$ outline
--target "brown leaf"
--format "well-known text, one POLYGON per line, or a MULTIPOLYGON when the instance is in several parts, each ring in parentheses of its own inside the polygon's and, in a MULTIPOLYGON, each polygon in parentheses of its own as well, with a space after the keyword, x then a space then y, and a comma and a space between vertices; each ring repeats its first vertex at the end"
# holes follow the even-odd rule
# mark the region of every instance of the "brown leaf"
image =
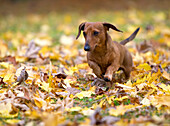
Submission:
POLYGON ((154 65, 156 64, 151 64, 150 62, 146 62, 150 65, 151 69, 152 74, 153 73, 157 73, 159 69, 161 73, 163 73, 163 69, 161 65, 162 64, 158 64, 154 65))
POLYGON ((98 78, 97 78, 92 82, 91 86, 93 86, 106 87, 107 86, 106 83, 107 82, 102 79, 98 78))
POLYGON ((95 94, 96 93, 98 95, 105 93, 111 86, 112 85, 111 82, 107 82, 102 79, 98 78, 96 79, 92 82, 92 86, 96 86, 95 94))
POLYGON ((64 92, 55 92, 56 96, 60 96, 62 97, 65 96, 63 97, 70 95, 68 93, 64 92))
POLYGON ((80 93, 81 91, 75 88, 69 87, 68 86, 66 90, 70 93, 68 94, 72 94, 75 95, 76 93, 80 93))
POLYGON ((141 123, 153 121, 152 120, 150 117, 146 116, 140 116, 137 118, 133 118, 131 121, 132 124, 137 124, 141 123))
POLYGON ((17 63, 15 57, 11 56, 6 56, 1 60, 4 62, 8 62, 14 65, 15 67, 18 63, 18 61, 17 63))
POLYGON ((36 58, 36 63, 41 65, 42 64, 49 64, 50 62, 50 61, 49 57, 43 57, 42 54, 37 55, 40 56, 36 58))
POLYGON ((15 114, 19 111, 18 108, 17 108, 12 104, 11 103, 12 107, 11 105, 12 111, 11 109, 10 114, 15 114))
POLYGON ((97 108, 93 114, 90 118, 91 121, 91 125, 100 125, 102 121, 101 122, 102 118, 102 117, 100 113, 101 112, 100 108, 97 108))
POLYGON ((23 67, 25 68, 21 70, 20 76, 17 77, 17 83, 18 81, 20 85, 23 81, 24 83, 26 79, 27 81, 28 76, 29 76, 26 70, 26 67, 23 67))
POLYGON ((106 116, 102 118, 101 122, 106 125, 109 126, 113 125, 115 123, 120 120, 120 118, 111 116, 106 116))
POLYGON ((8 90, 4 95, 9 98, 15 99, 13 98, 15 98, 15 94, 11 91, 13 90, 8 90))
POLYGON ((147 31, 153 31, 154 30, 154 26, 152 25, 147 25, 146 28, 147 31))
POLYGON ((88 81, 94 81, 96 76, 95 74, 86 74, 85 78, 87 82, 88 81))
POLYGON ((38 53, 41 48, 37 46, 36 46, 34 41, 32 41, 28 44, 28 48, 25 54, 26 57, 31 58, 38 58, 38 53))
POLYGON ((138 51, 138 52, 143 53, 145 53, 149 51, 153 51, 154 50, 152 44, 148 41, 144 40, 146 41, 142 42, 141 43, 136 45, 136 47, 138 51))
POLYGON ((41 71, 40 74, 40 79, 43 83, 43 81, 48 82, 48 78, 49 78, 48 74, 41 71))
POLYGON ((60 79, 66 79, 66 78, 68 75, 63 72, 58 72, 60 73, 53 74, 51 75, 55 76, 60 79))
POLYGON ((91 125, 112 125, 116 122, 120 120, 120 118, 111 116, 107 116, 103 117, 101 115, 101 109, 99 108, 98 107, 90 118, 91 120, 91 125))
POLYGON ((30 92, 28 89, 28 88, 23 86, 22 88, 23 88, 24 95, 28 100, 32 100, 31 99, 30 95, 31 97, 30 92))
POLYGON ((1 76, 0 78, 0 86, 1 84, 3 88, 6 87, 5 84, 5 82, 3 82, 3 78, 1 76))
POLYGON ((20 110, 25 111, 29 110, 28 106, 24 104, 14 103, 12 104, 17 108, 22 109, 20 110))

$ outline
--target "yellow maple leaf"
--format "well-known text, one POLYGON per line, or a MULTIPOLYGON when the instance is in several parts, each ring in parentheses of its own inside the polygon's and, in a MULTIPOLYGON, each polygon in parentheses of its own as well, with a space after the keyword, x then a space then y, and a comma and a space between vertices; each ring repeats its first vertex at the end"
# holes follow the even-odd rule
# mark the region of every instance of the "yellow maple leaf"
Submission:
POLYGON ((141 64, 135 68, 142 70, 143 69, 147 71, 151 70, 151 68, 149 64, 145 63, 143 64, 141 64))
POLYGON ((98 95, 95 99, 97 100, 103 97, 103 95, 98 95))
POLYGON ((83 108, 79 107, 73 107, 71 108, 65 108, 66 111, 72 111, 70 112, 77 111, 78 112, 83 108))
POLYGON ((134 57, 133 55, 133 61, 135 65, 139 63, 143 63, 144 62, 144 58, 137 52, 135 55, 134 57))
POLYGON ((74 72, 78 72, 79 70, 76 66, 74 67, 69 67, 67 72, 67 70, 64 70, 64 72, 68 75, 73 75, 74 72))
POLYGON ((15 69, 15 67, 13 66, 14 65, 7 62, 0 62, 0 66, 1 66, 8 69, 13 69, 11 68, 15 69))
POLYGON ((142 90, 144 87, 144 86, 148 85, 146 83, 142 83, 136 86, 140 89, 138 90, 142 90))
POLYGON ((21 56, 15 56, 17 62, 25 62, 27 59, 27 57, 21 56))
POLYGON ((11 79, 13 76, 13 74, 9 73, 5 75, 3 81, 6 82, 10 80, 11 80, 11 79))
POLYGON ((90 116, 96 111, 91 109, 91 108, 88 108, 86 107, 82 109, 81 112, 81 113, 86 116, 90 116))
POLYGON ((15 124, 16 124, 22 120, 16 119, 9 119, 4 121, 8 124, 12 124, 10 125, 15 124))
POLYGON ((90 126, 91 124, 91 119, 89 118, 85 118, 84 121, 83 121, 78 125, 81 126, 90 126))
POLYGON ((43 99, 35 97, 34 100, 36 106, 40 108, 45 107, 46 107, 46 103, 47 105, 46 101, 43 100, 43 99))
POLYGON ((128 96, 124 96, 120 98, 116 98, 113 100, 121 101, 125 99, 128 99, 128 96))
POLYGON ((160 84, 159 87, 161 87, 166 94, 169 95, 170 95, 170 85, 160 84))
POLYGON ((170 80, 170 74, 165 71, 163 71, 162 77, 168 80, 169 82, 170 80))
POLYGON ((146 76, 142 77, 144 78, 137 78, 136 84, 135 82, 133 85, 143 83, 146 81, 146 76))
POLYGON ((27 110, 25 113, 26 116, 29 116, 30 119, 36 119, 42 116, 41 113, 37 112, 39 111, 33 110, 27 110))
MULTIPOLYGON (((117 86, 122 87, 124 90, 131 90, 131 89, 135 89, 129 86, 126 85, 126 84, 119 84, 118 82, 117 86)), ((132 86, 132 83, 130 82, 130 83, 128 82, 127 83, 129 83, 130 86, 130 83, 131 83, 131 86, 132 86)))
POLYGON ((167 105, 166 106, 170 107, 170 95, 161 95, 153 97, 149 98, 151 99, 152 106, 153 105, 159 109, 161 109, 159 108, 163 105, 167 105))
POLYGON ((164 95, 160 96, 155 96, 155 99, 157 99, 159 104, 164 105, 168 105, 166 106, 170 107, 170 95, 164 95))
POLYGON ((76 94, 75 97, 79 97, 77 98, 82 99, 84 97, 91 97, 92 94, 96 94, 94 92, 90 91, 83 91, 81 92, 76 94))
POLYGON ((129 87, 133 87, 132 84, 131 80, 128 80, 125 85, 129 87))
POLYGON ((47 83, 44 81, 40 83, 42 84, 38 86, 40 87, 46 91, 49 92, 53 89, 49 86, 49 83, 47 83))
POLYGON ((127 110, 131 110, 137 107, 139 105, 136 104, 134 105, 121 105, 116 107, 116 109, 111 109, 109 112, 109 114, 114 116, 123 115, 127 110))
POLYGON ((105 105, 105 103, 106 99, 104 99, 100 101, 99 105, 102 109, 103 105, 105 105))
POLYGON ((127 122, 125 119, 120 119, 120 120, 114 123, 114 125, 119 126, 129 126, 128 120, 127 122))
POLYGON ((118 106, 117 105, 116 109, 113 109, 109 110, 109 114, 115 116, 122 115, 126 112, 126 108, 122 105, 118 106))
POLYGON ((11 110, 12 112, 12 107, 11 103, 7 102, 9 103, 0 103, 0 117, 8 118, 12 118, 17 116, 18 114, 19 113, 14 114, 10 114, 11 110))
POLYGON ((89 67, 87 63, 81 63, 83 64, 79 64, 76 66, 80 69, 84 69, 88 67, 89 67))
POLYGON ((169 63, 167 62, 163 63, 161 65, 163 69, 168 66, 169 63))
POLYGON ((150 106, 150 100, 145 97, 141 102, 143 105, 150 106))
POLYGON ((55 112, 48 114, 42 118, 44 119, 43 120, 45 124, 45 126, 53 126, 62 125, 65 121, 65 117, 64 117, 62 112, 58 111, 60 112, 55 112))
POLYGON ((3 57, 5 56, 8 50, 8 47, 6 43, 4 43, 1 39, 0 42, 1 47, 0 52, 0 56, 3 57))
POLYGON ((113 95, 114 96, 106 97, 109 104, 111 104, 113 101, 115 96, 113 95))

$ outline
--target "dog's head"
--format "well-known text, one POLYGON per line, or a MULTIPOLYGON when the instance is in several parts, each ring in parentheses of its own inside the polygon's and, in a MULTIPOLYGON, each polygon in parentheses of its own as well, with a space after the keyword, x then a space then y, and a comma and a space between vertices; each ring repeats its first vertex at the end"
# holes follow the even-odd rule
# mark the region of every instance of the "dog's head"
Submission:
POLYGON ((122 31, 118 29, 113 25, 109 23, 93 22, 85 22, 81 24, 80 23, 79 28, 78 34, 76 38, 77 39, 78 39, 81 33, 82 30, 83 32, 84 37, 85 39, 85 43, 84 50, 87 51, 92 51, 97 47, 101 47, 105 44, 107 32, 109 29, 110 28, 116 31, 121 32, 122 32, 122 31))

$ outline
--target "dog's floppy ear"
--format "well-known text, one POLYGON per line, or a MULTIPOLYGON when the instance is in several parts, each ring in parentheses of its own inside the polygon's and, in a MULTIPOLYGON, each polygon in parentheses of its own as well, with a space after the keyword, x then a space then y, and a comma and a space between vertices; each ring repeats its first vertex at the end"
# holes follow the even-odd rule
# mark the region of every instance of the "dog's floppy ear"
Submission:
POLYGON ((110 27, 112 29, 119 32, 124 32, 118 29, 113 25, 109 23, 103 23, 103 24, 107 29, 108 31, 110 27))
POLYGON ((81 30, 84 30, 84 27, 86 22, 83 23, 82 22, 79 26, 79 27, 78 31, 79 29, 78 34, 76 38, 77 39, 78 39, 81 33, 81 30))

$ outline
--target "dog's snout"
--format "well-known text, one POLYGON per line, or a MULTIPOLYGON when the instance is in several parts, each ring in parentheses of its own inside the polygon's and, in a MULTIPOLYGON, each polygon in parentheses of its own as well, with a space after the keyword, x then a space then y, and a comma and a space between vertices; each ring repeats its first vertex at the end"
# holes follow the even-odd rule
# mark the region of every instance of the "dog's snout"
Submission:
POLYGON ((90 51, 90 47, 88 43, 86 43, 84 47, 85 52, 86 51, 90 51))

